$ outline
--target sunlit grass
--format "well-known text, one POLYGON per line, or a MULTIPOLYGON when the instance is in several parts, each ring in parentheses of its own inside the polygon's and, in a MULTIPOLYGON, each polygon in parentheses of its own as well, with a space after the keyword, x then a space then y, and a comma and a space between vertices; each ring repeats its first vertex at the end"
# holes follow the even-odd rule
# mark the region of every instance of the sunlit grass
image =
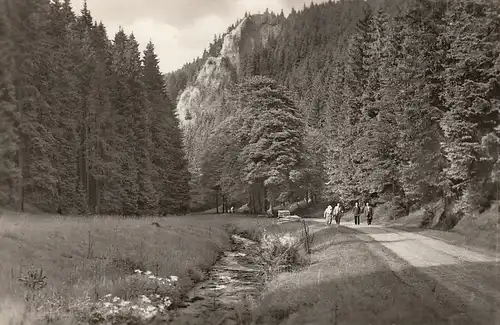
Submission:
POLYGON ((169 293, 174 301, 191 288, 194 282, 203 278, 203 274, 216 260, 219 254, 230 245, 227 228, 230 223, 233 229, 251 229, 260 227, 273 221, 237 216, 215 216, 205 215, 161 218, 77 217, 43 216, 4 214, 0 219, 0 295, 1 299, 0 324, 20 324, 23 317, 25 322, 30 318, 28 314, 66 315, 79 307, 82 301, 97 302, 109 295, 127 300, 146 293, 131 288, 127 280, 137 269, 151 272, 156 276, 164 278, 177 277, 175 293, 169 293), (18 280, 30 273, 37 275, 41 270, 47 286, 39 290, 29 289, 18 280), (161 227, 154 226, 152 222, 157 222, 161 227))

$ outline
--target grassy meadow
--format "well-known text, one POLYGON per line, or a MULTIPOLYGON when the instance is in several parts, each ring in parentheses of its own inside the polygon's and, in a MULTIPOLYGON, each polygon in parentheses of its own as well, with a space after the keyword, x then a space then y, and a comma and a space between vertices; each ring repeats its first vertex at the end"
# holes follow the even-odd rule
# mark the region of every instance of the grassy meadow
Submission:
POLYGON ((203 279, 204 273, 216 260, 219 254, 230 246, 229 233, 242 231, 257 237, 262 227, 272 224, 272 220, 233 215, 200 215, 159 218, 79 217, 32 215, 22 215, 4 212, 0 217, 0 324, 25 324, 38 315, 63 315, 70 310, 78 309, 78 305, 97 300, 109 294, 122 297, 140 296, 140 288, 132 287, 125 277, 133 275, 135 270, 150 271, 154 276, 165 277, 174 276, 179 278, 175 284, 175 292, 170 292, 174 299, 189 290, 195 282, 203 279), (31 284, 21 279, 31 279, 31 284), (36 289, 37 282, 42 289, 36 289), (159 227, 152 223, 158 222, 159 227))

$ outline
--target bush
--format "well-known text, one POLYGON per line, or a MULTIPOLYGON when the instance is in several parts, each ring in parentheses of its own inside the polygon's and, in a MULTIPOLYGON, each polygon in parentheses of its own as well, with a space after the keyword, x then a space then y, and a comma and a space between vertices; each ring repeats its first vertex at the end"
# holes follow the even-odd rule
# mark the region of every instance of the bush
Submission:
POLYGON ((261 264, 265 279, 268 280, 280 272, 290 272, 296 267, 304 264, 304 260, 300 253, 300 249, 302 242, 301 240, 289 234, 282 235, 270 234, 264 231, 261 241, 261 252, 259 256, 259 263, 261 264))

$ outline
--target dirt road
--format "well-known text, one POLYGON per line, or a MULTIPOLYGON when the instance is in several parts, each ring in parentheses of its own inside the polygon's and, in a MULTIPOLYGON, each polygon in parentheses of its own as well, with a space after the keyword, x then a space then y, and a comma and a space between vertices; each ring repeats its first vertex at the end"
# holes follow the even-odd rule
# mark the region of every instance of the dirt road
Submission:
MULTIPOLYGON (((276 313, 275 305, 282 309, 286 301, 288 315, 276 324, 462 324, 489 325, 500 324, 500 266, 497 253, 483 254, 421 235, 375 225, 369 226, 343 222, 341 226, 326 227, 318 233, 310 267, 299 274, 285 275, 272 286, 266 300, 269 305, 267 314, 276 313)), ((318 222, 324 223, 323 219, 313 219, 318 222)))
MULTIPOLYGON (((353 229, 361 233, 358 237, 362 240, 374 241, 387 249, 422 274, 424 274, 436 282, 436 286, 442 286, 463 299, 463 310, 479 324, 500 324, 500 268, 498 252, 489 254, 479 253, 469 249, 448 244, 442 241, 415 233, 411 233, 375 225, 354 225, 354 223, 344 223, 343 226, 353 229)), ((378 252, 372 246, 372 250, 396 271, 401 270, 405 267, 403 263, 394 263, 385 252, 378 252)))

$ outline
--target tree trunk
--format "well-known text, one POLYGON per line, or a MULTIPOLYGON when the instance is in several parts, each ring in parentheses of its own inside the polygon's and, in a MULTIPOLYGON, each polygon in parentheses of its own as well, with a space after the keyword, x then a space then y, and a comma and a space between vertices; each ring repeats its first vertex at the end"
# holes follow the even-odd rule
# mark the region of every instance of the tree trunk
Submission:
POLYGON ((219 214, 219 204, 218 200, 219 196, 219 192, 217 189, 216 194, 216 213, 219 214))
MULTIPOLYGON (((18 187, 18 194, 19 196, 18 209, 20 212, 24 212, 24 180, 25 158, 25 140, 23 134, 20 135, 18 158, 19 176, 18 187)), ((19 124, 22 125, 24 117, 22 103, 22 95, 19 90, 21 86, 17 81, 16 83, 16 99, 17 109, 19 113, 19 124)))
POLYGON ((258 182, 253 184, 252 184, 249 189, 249 205, 250 213, 253 214, 260 214, 265 212, 265 188, 263 184, 263 182, 258 182))
POLYGON ((272 200, 269 200, 269 210, 268 208, 267 212, 271 217, 273 214, 273 204, 272 200))
POLYGON ((100 214, 100 197, 99 186, 99 182, 100 181, 96 180, 95 185, 95 193, 96 197, 95 208, 95 214, 98 215, 100 214))

